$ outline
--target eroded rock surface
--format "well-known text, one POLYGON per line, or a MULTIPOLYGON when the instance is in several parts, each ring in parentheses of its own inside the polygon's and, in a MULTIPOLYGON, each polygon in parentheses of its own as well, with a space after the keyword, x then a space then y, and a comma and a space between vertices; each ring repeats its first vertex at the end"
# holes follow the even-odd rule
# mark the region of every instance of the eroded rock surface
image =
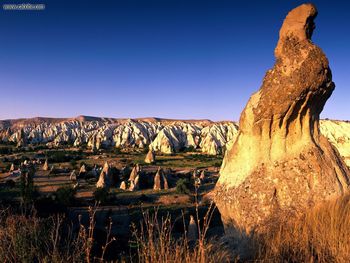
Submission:
POLYGON ((153 149, 149 149, 149 150, 145 158, 144 162, 150 164, 156 163, 155 162, 156 159, 155 155, 155 151, 154 153, 153 149))
POLYGON ((42 143, 52 147, 58 147, 62 145, 70 145, 77 146, 86 145, 93 151, 97 151, 104 147, 129 148, 144 148, 150 146, 154 151, 171 154, 190 147, 195 148, 199 148, 205 153, 214 155, 222 152, 225 144, 237 134, 238 127, 233 122, 219 122, 217 123, 206 120, 183 121, 179 120, 149 119, 112 119, 89 117, 79 117, 72 119, 59 119, 41 118, 0 121, 0 141, 17 143, 18 146, 25 146, 27 143, 32 144, 42 143))
MULTIPOLYGON (((122 121, 118 119, 112 119, 79 117, 74 119, 37 119, 33 119, 0 121, 0 140, 6 143, 11 142, 22 144, 27 141, 30 144, 42 143, 50 146, 57 147, 68 144, 75 146, 80 146, 86 143, 91 150, 96 151, 102 147, 133 148, 142 148, 148 145, 154 146, 154 151, 158 151, 164 153, 173 153, 191 147, 196 148, 206 154, 215 155, 223 153, 235 140, 238 134, 238 125, 233 122, 215 122, 195 120, 186 122, 182 121, 164 121, 160 119, 155 120, 128 120, 122 121), (20 139, 21 129, 23 129, 23 136, 25 140, 20 139)), ((337 148, 341 154, 345 158, 350 160, 350 153, 346 142, 350 140, 350 124, 344 121, 337 121, 325 120, 321 122, 321 131, 337 148), (334 128, 339 126, 339 130, 334 128)))
POLYGON ((259 91, 252 95, 240 117, 240 130, 237 138, 234 143, 230 144, 226 152, 220 172, 220 176, 216 189, 216 202, 225 225, 243 229, 248 232, 258 227, 274 213, 286 210, 297 212, 302 212, 306 208, 324 200, 337 196, 347 191, 349 184, 349 171, 338 152, 320 132, 319 116, 327 100, 331 95, 335 86, 332 81, 332 77, 327 58, 319 47, 312 43, 310 39, 315 26, 313 21, 317 14, 315 6, 311 4, 303 4, 290 12, 287 16, 280 31, 280 37, 275 52, 276 61, 274 67, 266 73, 263 83, 259 91))
POLYGON ((166 175, 165 175, 163 170, 159 167, 156 174, 154 178, 154 183, 153 190, 169 189, 168 188, 168 181, 166 175))

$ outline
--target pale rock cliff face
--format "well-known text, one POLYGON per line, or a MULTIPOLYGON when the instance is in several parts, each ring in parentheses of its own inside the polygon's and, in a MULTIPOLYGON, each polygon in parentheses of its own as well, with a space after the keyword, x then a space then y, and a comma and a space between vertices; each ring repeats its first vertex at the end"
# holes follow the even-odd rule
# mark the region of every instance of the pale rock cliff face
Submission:
POLYGON ((343 158, 348 166, 350 167, 350 122, 339 121, 321 120, 320 123, 320 130, 323 135, 326 136, 329 141, 336 147, 339 152, 339 153, 343 158))
POLYGON ((198 144, 198 139, 200 134, 201 126, 196 125, 179 123, 179 124, 165 126, 157 135, 153 142, 151 143, 150 148, 155 151, 159 151, 165 153, 172 153, 180 151, 182 149, 187 148, 190 146, 197 148, 198 144))
POLYGON ((212 125, 205 127, 201 130, 201 138, 200 147, 203 152, 213 155, 216 155, 222 153, 224 149, 226 144, 230 141, 234 141, 238 133, 238 126, 233 123, 222 123, 224 124, 219 123, 219 124, 212 125))
MULTIPOLYGON (((193 121, 188 122, 178 121, 172 121, 167 123, 135 120, 128 120, 121 122, 96 118, 93 120, 65 120, 53 122, 49 120, 38 123, 29 119, 23 124, 0 122, 0 141, 9 142, 14 142, 24 146, 25 143, 34 144, 40 143, 55 147, 58 147, 63 144, 69 144, 77 147, 86 144, 91 150, 98 150, 102 147, 135 148, 143 148, 149 145, 153 151, 158 151, 164 153, 173 153, 189 147, 196 148, 207 154, 214 155, 221 154, 234 143, 239 131, 237 123, 231 122, 221 122, 213 123, 193 121)), ((350 124, 343 121, 337 121, 325 120, 321 122, 321 132, 336 146, 340 153, 350 165, 350 148, 349 144, 350 136, 350 124)))
POLYGON ((215 189, 216 195, 215 200, 227 230, 241 229, 249 233, 253 230, 257 231, 273 216, 280 213, 291 212, 298 214, 302 213, 308 208, 325 200, 337 197, 347 191, 350 183, 350 173, 335 147, 320 133, 319 116, 326 102, 331 95, 335 87, 327 59, 321 49, 311 42, 311 35, 315 26, 313 21, 317 14, 315 6, 311 4, 304 4, 290 11, 285 20, 280 31, 280 37, 275 52, 276 61, 274 67, 266 73, 263 83, 259 91, 252 95, 240 117, 240 130, 236 140, 227 149, 220 172, 220 177, 215 189))

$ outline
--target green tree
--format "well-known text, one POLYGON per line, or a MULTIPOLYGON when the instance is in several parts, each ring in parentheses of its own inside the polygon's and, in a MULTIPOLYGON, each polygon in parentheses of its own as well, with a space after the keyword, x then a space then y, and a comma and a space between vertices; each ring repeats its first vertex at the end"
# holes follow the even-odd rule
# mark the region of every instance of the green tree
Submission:
POLYGON ((35 172, 34 166, 30 166, 21 170, 20 181, 20 192, 22 204, 25 206, 33 202, 35 192, 33 179, 35 172))
POLYGON ((76 191, 73 187, 69 186, 65 186, 57 189, 55 193, 56 201, 60 204, 65 206, 69 206, 73 204, 75 199, 76 191))
POLYGON ((183 178, 179 179, 176 183, 176 192, 180 194, 189 194, 190 192, 190 186, 191 188, 190 180, 186 178, 183 178))
POLYGON ((93 194, 96 201, 102 203, 100 204, 105 204, 107 202, 109 194, 109 191, 107 189, 103 188, 96 188, 96 189, 93 194))

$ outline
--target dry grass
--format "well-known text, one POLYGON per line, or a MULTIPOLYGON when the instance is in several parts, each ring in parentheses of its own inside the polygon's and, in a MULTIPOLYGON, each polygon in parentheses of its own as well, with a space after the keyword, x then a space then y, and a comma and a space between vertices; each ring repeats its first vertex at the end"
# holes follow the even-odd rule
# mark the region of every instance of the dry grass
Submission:
POLYGON ((73 237, 72 233, 69 229, 66 235, 62 235, 62 217, 52 217, 48 219, 41 219, 35 216, 16 215, 6 214, 8 211, 3 211, 0 221, 0 258, 5 262, 62 262, 66 261, 71 262, 81 262, 82 258, 84 257, 82 247, 83 245, 79 237, 73 237))
POLYGON ((102 248, 102 253, 101 257, 92 256, 92 250, 94 243, 95 215, 97 210, 97 206, 90 208, 90 219, 88 228, 80 225, 78 232, 74 233, 71 227, 65 223, 62 216, 54 216, 44 219, 39 218, 34 213, 28 216, 23 214, 19 215, 9 213, 7 210, 1 212, 0 217, 0 254, 1 262, 51 262, 55 263, 64 262, 104 262, 104 256, 108 247, 115 239, 110 237, 111 229, 111 223, 108 225, 106 241, 102 248))
MULTIPOLYGON (((197 263, 216 262, 230 262, 229 254, 223 243, 213 239, 209 240, 206 239, 206 235, 214 208, 211 206, 202 223, 202 228, 198 228, 198 240, 189 240, 187 236, 187 231, 180 237, 175 239, 172 232, 173 226, 170 216, 167 216, 159 220, 156 210, 154 214, 150 214, 148 211, 143 213, 143 223, 140 230, 134 229, 133 234, 134 240, 134 244, 137 250, 137 256, 136 261, 145 263, 160 262, 158 263, 174 262, 197 263)), ((184 216, 182 216, 184 227, 186 230, 184 216)), ((199 220, 197 216, 197 223, 199 220)))
POLYGON ((349 262, 350 258, 350 195, 345 195, 335 200, 329 201, 311 210, 305 215, 294 220, 289 220, 289 222, 282 222, 271 227, 267 233, 259 238, 260 246, 260 254, 258 257, 258 262, 333 262, 340 263, 349 262))
MULTIPOLYGON (((311 210, 307 214, 296 219, 282 220, 281 218, 267 227, 267 231, 256 238, 258 255, 250 261, 255 262, 333 262, 338 263, 349 262, 350 256, 350 195, 345 195, 335 200, 329 201, 311 210)), ((91 251, 94 241, 95 216, 96 208, 90 208, 90 225, 86 227, 81 225, 78 232, 74 233, 64 222, 63 218, 58 216, 45 219, 41 219, 33 215, 13 215, 7 210, 0 212, 0 254, 1 262, 104 262, 104 256, 107 248, 114 240, 110 235, 112 221, 108 226, 106 241, 102 247, 100 258, 96 258, 91 251)), ((149 263, 154 262, 162 263, 169 262, 201 263, 208 262, 233 262, 229 249, 222 242, 208 238, 207 233, 214 209, 211 205, 203 219, 198 217, 198 204, 197 207, 195 217, 198 232, 196 240, 190 239, 186 230, 187 226, 184 214, 174 221, 168 216, 159 219, 156 209, 155 213, 143 212, 143 220, 139 227, 134 227, 130 258, 124 259, 128 261, 149 263), (174 223, 178 220, 183 224, 185 231, 175 238, 173 229, 174 223)))

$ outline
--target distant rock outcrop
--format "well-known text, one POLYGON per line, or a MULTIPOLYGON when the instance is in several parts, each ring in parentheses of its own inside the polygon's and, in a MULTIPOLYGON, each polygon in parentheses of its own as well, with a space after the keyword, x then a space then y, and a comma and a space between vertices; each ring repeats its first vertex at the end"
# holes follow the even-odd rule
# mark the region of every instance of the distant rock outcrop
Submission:
POLYGON ((336 147, 340 154, 344 159, 349 168, 350 166, 350 122, 340 121, 321 120, 320 123, 320 130, 323 135, 326 136, 329 141, 336 147))
POLYGON ((127 189, 126 182, 124 181, 122 181, 119 188, 122 190, 126 190, 127 189))
POLYGON ((201 151, 210 155, 217 155, 222 153, 225 149, 226 144, 230 141, 235 140, 238 134, 238 126, 233 123, 221 123, 217 124, 204 127, 201 131, 201 138, 200 145, 201 151))
POLYGON ((140 164, 136 164, 133 168, 131 172, 129 177, 129 181, 135 181, 135 180, 139 173, 141 169, 139 165, 140 164))
MULTIPOLYGON (((90 117, 80 117, 73 119, 53 119, 41 118, 17 120, 0 121, 0 141, 8 143, 9 142, 20 143, 20 145, 41 143, 51 147, 57 147, 68 144, 78 147, 86 144, 91 150, 96 151, 102 147, 131 148, 143 148, 149 146, 155 151, 165 153, 173 153, 190 148, 197 149, 206 154, 215 155, 224 153, 226 149, 233 143, 238 134, 238 125, 233 122, 215 122, 194 120, 192 121, 149 119, 138 120, 134 119, 125 120, 90 117)), ((321 132, 325 131, 328 138, 333 137, 337 140, 343 138, 350 139, 350 133, 343 129, 340 131, 322 129, 323 126, 328 124, 332 125, 337 123, 346 124, 346 122, 330 121, 321 121, 321 132)), ((339 143, 335 146, 345 149, 344 145, 339 143)), ((350 159, 350 152, 343 157, 350 159)), ((342 152, 346 154, 348 150, 342 152)))
POLYGON ((79 171, 79 175, 77 176, 81 177, 79 176, 84 176, 86 173, 87 172, 85 164, 82 164, 79 171))
POLYGON ((134 191, 139 190, 139 175, 137 175, 135 179, 136 180, 130 181, 130 185, 128 190, 130 191, 134 191))
POLYGON ((135 191, 139 189, 139 183, 141 168, 138 163, 133 168, 131 172, 128 180, 130 184, 128 190, 131 191, 135 191))
POLYGON ((76 173, 74 169, 70 174, 70 180, 72 181, 76 181, 77 179, 76 173))
POLYGON ((155 163, 155 151, 154 153, 153 149, 150 148, 146 156, 144 162, 145 160, 145 163, 151 164, 155 163))
POLYGON ((96 184, 96 188, 105 188, 109 186, 108 175, 105 171, 102 170, 100 174, 99 178, 96 184))
POLYGON ((48 161, 46 158, 44 165, 43 164, 43 169, 44 171, 48 171, 50 169, 49 166, 48 161))
POLYGON ((227 150, 224 159, 220 172, 220 177, 216 187, 216 202, 226 226, 235 226, 248 232, 258 227, 273 214, 285 211, 303 212, 310 206, 339 195, 347 191, 349 184, 349 171, 338 152, 320 132, 319 116, 327 100, 331 95, 335 87, 326 57, 320 48, 313 44, 310 39, 314 28, 314 19, 317 14, 315 6, 311 4, 304 4, 290 11, 285 20, 280 31, 280 37, 275 51, 276 61, 274 67, 266 73, 262 86, 259 91, 252 95, 240 117, 240 130, 237 138, 227 150))
POLYGON ((156 174, 154 178, 154 184, 153 189, 156 190, 167 189, 169 188, 168 183, 167 177, 166 176, 161 168, 162 167, 159 167, 156 174))

